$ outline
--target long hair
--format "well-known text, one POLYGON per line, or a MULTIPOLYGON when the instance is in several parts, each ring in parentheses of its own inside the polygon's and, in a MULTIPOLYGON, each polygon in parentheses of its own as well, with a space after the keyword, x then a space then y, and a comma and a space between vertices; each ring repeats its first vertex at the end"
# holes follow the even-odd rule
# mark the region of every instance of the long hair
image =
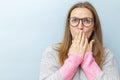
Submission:
POLYGON ((61 67, 64 63, 64 62, 68 56, 68 52, 70 47, 72 43, 72 36, 71 34, 69 24, 70 26, 69 21, 70 15, 73 9, 78 8, 86 8, 92 12, 94 20, 94 36, 93 38, 95 42, 94 43, 92 51, 93 52, 93 56, 95 59, 95 60, 101 69, 104 61, 103 43, 102 37, 102 33, 101 26, 98 15, 94 7, 88 2, 83 2, 85 3, 79 2, 81 3, 78 3, 71 7, 71 8, 68 13, 66 20, 65 30, 63 39, 60 45, 57 50, 58 50, 59 54, 59 60, 61 67))

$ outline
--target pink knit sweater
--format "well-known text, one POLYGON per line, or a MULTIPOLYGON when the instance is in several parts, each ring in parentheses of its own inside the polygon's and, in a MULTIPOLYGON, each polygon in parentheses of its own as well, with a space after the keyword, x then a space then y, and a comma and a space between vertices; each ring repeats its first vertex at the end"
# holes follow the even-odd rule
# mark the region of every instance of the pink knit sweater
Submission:
POLYGON ((69 53, 68 57, 65 61, 64 65, 59 69, 60 74, 62 75, 65 80, 71 80, 75 73, 76 73, 78 66, 81 66, 86 75, 88 79, 89 80, 94 80, 97 75, 101 73, 101 69, 100 68, 95 61, 95 60, 92 55, 92 52, 88 52, 84 54, 86 55, 83 57, 81 57, 76 54, 69 53))

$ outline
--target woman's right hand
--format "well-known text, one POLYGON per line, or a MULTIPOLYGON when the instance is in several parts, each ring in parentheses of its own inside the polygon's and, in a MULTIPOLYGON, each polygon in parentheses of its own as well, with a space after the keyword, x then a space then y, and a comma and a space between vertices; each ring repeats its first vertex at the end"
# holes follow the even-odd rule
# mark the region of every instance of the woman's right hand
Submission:
POLYGON ((76 34, 74 40, 72 42, 71 46, 69 50, 69 53, 76 54, 80 56, 81 57, 83 57, 87 48, 88 42, 87 38, 85 37, 85 33, 81 30, 77 33, 76 34))

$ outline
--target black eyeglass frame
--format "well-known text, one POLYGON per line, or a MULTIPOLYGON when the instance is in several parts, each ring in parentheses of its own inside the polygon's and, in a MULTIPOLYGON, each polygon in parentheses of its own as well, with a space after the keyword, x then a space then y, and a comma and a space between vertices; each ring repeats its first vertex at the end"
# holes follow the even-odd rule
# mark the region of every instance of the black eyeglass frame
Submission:
POLYGON ((77 27, 79 24, 81 19, 82 23, 82 25, 86 27, 88 27, 92 25, 92 24, 88 26, 84 25, 84 24, 83 20, 88 18, 88 19, 92 20, 89 22, 94 22, 94 18, 88 17, 80 18, 74 17, 70 17, 69 19, 68 17, 69 24, 73 27, 77 27), (76 18, 80 21, 77 23, 78 24, 74 26, 70 24, 70 19, 72 18, 76 18))

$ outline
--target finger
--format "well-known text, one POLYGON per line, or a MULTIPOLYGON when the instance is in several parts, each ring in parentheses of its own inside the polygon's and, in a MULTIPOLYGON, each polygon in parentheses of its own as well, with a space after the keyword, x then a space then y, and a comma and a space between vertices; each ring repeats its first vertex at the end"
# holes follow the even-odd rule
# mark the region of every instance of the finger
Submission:
POLYGON ((75 43, 76 45, 78 34, 77 32, 75 35, 75 37, 73 41, 73 43, 75 43))
POLYGON ((72 40, 72 44, 73 42, 75 40, 72 40))
POLYGON ((78 35, 77 42, 79 45, 81 40, 81 39, 83 31, 82 33, 82 30, 80 30, 78 35))
POLYGON ((95 40, 91 40, 90 43, 90 49, 92 50, 93 45, 94 41, 95 40))
POLYGON ((83 46, 85 41, 85 34, 83 32, 81 40, 80 45, 83 46))
POLYGON ((85 38, 85 42, 83 48, 85 48, 86 49, 88 44, 88 40, 89 39, 85 38))

